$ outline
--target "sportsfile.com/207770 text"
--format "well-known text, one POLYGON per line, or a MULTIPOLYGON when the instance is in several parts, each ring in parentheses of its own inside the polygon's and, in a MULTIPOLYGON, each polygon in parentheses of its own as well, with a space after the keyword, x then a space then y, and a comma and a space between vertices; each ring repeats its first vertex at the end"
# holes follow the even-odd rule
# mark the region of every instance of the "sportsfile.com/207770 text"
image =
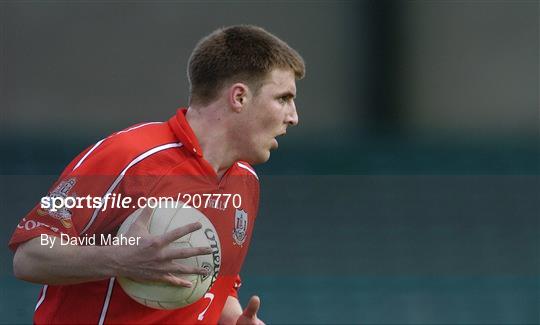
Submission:
POLYGON ((40 201, 41 208, 47 211, 54 212, 64 209, 82 208, 101 209, 101 211, 114 208, 126 209, 131 208, 161 208, 165 207, 176 208, 213 208, 221 210, 225 210, 230 205, 235 208, 240 208, 242 204, 242 198, 240 194, 220 193, 210 193, 198 194, 180 193, 175 197, 140 197, 135 200, 129 196, 122 195, 122 193, 109 193, 102 197, 93 197, 89 195, 83 197, 73 196, 43 196, 40 201))

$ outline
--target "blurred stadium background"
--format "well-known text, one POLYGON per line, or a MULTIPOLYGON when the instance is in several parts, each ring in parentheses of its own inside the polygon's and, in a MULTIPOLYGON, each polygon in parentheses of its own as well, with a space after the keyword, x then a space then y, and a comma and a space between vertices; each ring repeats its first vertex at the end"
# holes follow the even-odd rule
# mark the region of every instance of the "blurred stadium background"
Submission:
POLYGON ((300 126, 292 130, 266 165, 260 167, 262 198, 254 239, 243 271, 242 301, 256 293, 262 297, 261 318, 269 323, 478 324, 540 323, 540 211, 539 56, 539 3, 535 1, 279 1, 275 2, 111 1, 0 1, 0 207, 4 224, 1 235, 5 249, 0 250, 0 323, 30 323, 40 287, 14 279, 7 243, 19 219, 30 209, 74 155, 108 134, 138 122, 164 120, 187 102, 186 61, 197 40, 219 26, 244 23, 260 25, 287 41, 306 58, 308 78, 298 83, 300 126))

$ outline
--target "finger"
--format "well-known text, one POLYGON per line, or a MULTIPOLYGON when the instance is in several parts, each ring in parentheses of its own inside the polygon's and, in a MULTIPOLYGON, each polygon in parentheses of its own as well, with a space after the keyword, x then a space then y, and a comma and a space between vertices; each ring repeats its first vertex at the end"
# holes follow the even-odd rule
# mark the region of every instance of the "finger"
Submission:
POLYGON ((164 256, 166 260, 183 259, 195 256, 208 255, 212 253, 212 247, 199 247, 181 248, 167 247, 164 251, 164 256))
POLYGON ((181 227, 173 229, 173 230, 167 232, 160 236, 160 238, 162 241, 163 245, 167 245, 172 242, 190 233, 202 228, 202 224, 199 222, 194 222, 196 223, 191 223, 181 227))
POLYGON ((249 301, 248 304, 243 313, 244 316, 251 318, 256 317, 256 315, 259 309, 260 305, 260 298, 257 296, 252 296, 249 301))
POLYGON ((136 219, 134 223, 147 229, 149 228, 149 224, 154 210, 148 207, 145 207, 141 212, 139 216, 136 219))
POLYGON ((162 275, 155 274, 152 276, 138 277, 140 276, 128 276, 127 278, 133 281, 138 282, 140 281, 145 282, 150 282, 148 283, 157 282, 166 283, 177 286, 187 287, 189 288, 193 286, 192 282, 174 275, 172 272, 161 274, 162 275))
POLYGON ((191 288, 193 285, 190 281, 186 280, 185 280, 170 273, 165 276, 161 280, 171 284, 183 287, 191 288))
POLYGON ((183 264, 172 262, 171 265, 166 268, 167 271, 172 274, 181 275, 208 275, 208 270, 204 268, 196 266, 183 264))

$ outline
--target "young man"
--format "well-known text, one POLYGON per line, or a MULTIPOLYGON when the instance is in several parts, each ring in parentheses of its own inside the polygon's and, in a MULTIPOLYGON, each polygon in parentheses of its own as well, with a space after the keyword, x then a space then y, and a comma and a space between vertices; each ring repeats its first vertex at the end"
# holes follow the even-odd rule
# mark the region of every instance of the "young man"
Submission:
POLYGON ((169 243, 200 228, 200 223, 190 224, 158 236, 151 236, 148 231, 149 213, 143 213, 128 231, 128 235, 142 238, 137 245, 60 245, 52 240, 67 234, 71 238, 86 238, 100 234, 116 234, 118 227, 137 207, 101 209, 94 207, 47 209, 38 204, 19 224, 10 242, 10 248, 14 250, 14 272, 17 278, 45 285, 37 303, 34 323, 191 323, 262 324, 256 315, 260 302, 258 297, 252 296, 244 312, 238 301, 236 291, 240 284, 239 273, 248 248, 258 207, 259 191, 258 177, 250 165, 264 163, 269 159, 270 151, 278 146, 277 137, 285 134, 288 127, 299 123, 294 100, 296 93, 295 80, 303 78, 305 70, 303 59, 285 43, 263 29, 253 26, 234 26, 217 30, 199 42, 189 59, 188 74, 191 87, 189 108, 179 110, 169 121, 140 124, 113 134, 85 150, 70 163, 50 190, 49 197, 111 197, 115 195, 138 198, 159 196, 174 197, 179 193, 202 194, 230 193, 241 196, 241 206, 217 204, 204 205, 199 209, 212 221, 219 235, 221 246, 221 269, 209 293, 193 304, 176 310, 161 310, 149 308, 130 299, 114 279, 120 275, 141 281, 149 280, 189 287, 191 283, 178 275, 185 274, 207 274, 205 269, 180 265, 173 260, 212 253, 209 247, 173 248, 169 243))

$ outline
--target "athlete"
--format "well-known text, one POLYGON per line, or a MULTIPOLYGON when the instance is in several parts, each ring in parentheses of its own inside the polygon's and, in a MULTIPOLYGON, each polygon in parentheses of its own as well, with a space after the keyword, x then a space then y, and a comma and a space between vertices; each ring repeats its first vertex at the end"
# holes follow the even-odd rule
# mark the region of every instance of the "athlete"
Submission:
POLYGON ((139 124, 110 135, 82 152, 69 164, 49 191, 48 197, 88 197, 107 198, 123 196, 137 199, 185 194, 235 194, 242 199, 234 205, 213 202, 200 208, 216 228, 221 246, 221 258, 219 272, 209 292, 195 303, 175 310, 165 310, 150 308, 131 299, 122 289, 115 278, 121 276, 141 281, 149 280, 190 287, 191 283, 179 276, 185 274, 209 275, 207 269, 177 264, 172 260, 216 253, 212 247, 174 248, 169 243, 200 228, 201 223, 192 223, 157 236, 148 233, 149 210, 145 208, 126 235, 140 238, 138 245, 58 244, 62 236, 81 239, 97 235, 115 235, 123 222, 137 207, 100 209, 95 207, 60 208, 55 210, 38 203, 19 223, 8 246, 14 251, 14 273, 17 278, 44 285, 38 299, 34 317, 34 323, 157 323, 264 324, 257 316, 261 300, 253 295, 243 311, 237 297, 237 290, 241 282, 239 275, 251 238, 259 201, 259 179, 251 166, 269 160, 270 150, 278 148, 277 137, 285 134, 288 127, 297 125, 298 117, 295 106, 296 80, 303 78, 305 69, 302 57, 284 42, 260 27, 241 25, 219 29, 202 39, 195 48, 187 64, 190 89, 189 107, 180 109, 168 121, 139 124))

